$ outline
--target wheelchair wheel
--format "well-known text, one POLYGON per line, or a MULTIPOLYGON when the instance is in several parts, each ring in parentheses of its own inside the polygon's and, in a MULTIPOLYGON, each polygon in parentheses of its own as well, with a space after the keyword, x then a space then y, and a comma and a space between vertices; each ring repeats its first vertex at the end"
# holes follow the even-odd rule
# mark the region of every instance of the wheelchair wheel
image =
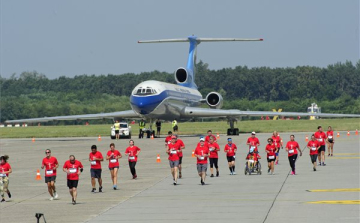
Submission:
POLYGON ((259 161, 258 163, 257 170, 258 175, 261 175, 262 173, 261 169, 261 165, 259 161))

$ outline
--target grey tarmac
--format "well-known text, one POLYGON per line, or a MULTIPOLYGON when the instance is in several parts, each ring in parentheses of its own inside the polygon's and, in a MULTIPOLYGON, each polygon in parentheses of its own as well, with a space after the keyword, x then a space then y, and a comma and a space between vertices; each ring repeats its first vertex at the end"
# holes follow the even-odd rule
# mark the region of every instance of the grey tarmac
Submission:
MULTIPOLYGON (((308 149, 304 150, 303 156, 296 161, 296 176, 290 175, 290 168, 285 150, 281 150, 279 165, 275 165, 275 175, 268 175, 265 151, 266 140, 271 134, 257 134, 261 144, 260 148, 262 175, 244 175, 244 165, 247 151, 246 140, 251 134, 243 134, 232 137, 239 150, 236 156, 236 175, 230 175, 223 149, 228 136, 221 135, 218 141, 220 146, 219 161, 220 177, 210 178, 210 166, 207 172, 206 185, 202 186, 196 170, 196 159, 190 156, 199 140, 199 136, 180 136, 186 145, 183 161, 183 178, 178 180, 178 184, 174 187, 164 147, 164 138, 146 139, 135 139, 135 144, 142 149, 136 168, 138 179, 132 179, 125 156, 120 161, 118 189, 113 191, 107 161, 102 162, 103 170, 103 193, 91 193, 90 175, 88 157, 91 145, 96 144, 100 152, 105 156, 111 142, 115 143, 116 147, 123 155, 129 140, 123 139, 116 141, 104 136, 100 142, 97 137, 91 138, 59 138, 37 139, 33 142, 29 139, 0 139, 1 155, 6 154, 10 156, 9 162, 14 172, 10 176, 9 188, 13 197, 0 205, 0 222, 36 222, 35 213, 44 213, 47 222, 199 222, 290 222, 360 222, 360 144, 359 137, 353 134, 346 136, 346 132, 341 132, 341 138, 335 138, 334 157, 328 157, 326 152, 326 166, 318 166, 317 171, 313 172, 308 149), (40 168, 45 149, 52 149, 52 155, 58 159, 60 165, 57 176, 56 183, 59 199, 50 201, 44 178, 44 171, 40 168), (72 153, 84 166, 84 171, 79 179, 77 205, 72 205, 66 182, 66 176, 61 167, 72 153), (317 192, 309 191, 323 189, 353 189, 353 191, 317 192), (42 180, 36 181, 36 169, 40 169, 42 180), (161 163, 156 163, 157 153, 161 158, 161 163), (334 204, 324 204, 330 201, 334 204)), ((305 136, 310 137, 311 133, 295 133, 295 139, 303 149, 306 145, 305 136)), ((285 145, 291 133, 280 133, 285 145)))

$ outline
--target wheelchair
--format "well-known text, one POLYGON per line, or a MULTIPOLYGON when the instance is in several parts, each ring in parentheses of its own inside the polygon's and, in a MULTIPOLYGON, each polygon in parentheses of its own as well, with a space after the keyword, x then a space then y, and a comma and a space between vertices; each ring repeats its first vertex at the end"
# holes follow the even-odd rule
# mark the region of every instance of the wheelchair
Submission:
POLYGON ((245 169, 244 171, 245 175, 250 174, 248 175, 255 174, 260 175, 262 174, 261 165, 260 161, 258 160, 256 165, 254 164, 254 160, 247 160, 245 165, 245 169))

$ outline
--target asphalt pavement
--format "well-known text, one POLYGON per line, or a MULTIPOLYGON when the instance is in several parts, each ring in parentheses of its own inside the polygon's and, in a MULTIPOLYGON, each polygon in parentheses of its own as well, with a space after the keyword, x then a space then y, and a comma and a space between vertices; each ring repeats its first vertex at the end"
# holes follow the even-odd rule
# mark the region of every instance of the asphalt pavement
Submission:
MULTIPOLYGON (((0 205, 0 222, 36 222, 35 213, 43 213, 47 222, 193 222, 217 222, 222 221, 245 222, 340 222, 360 222, 360 147, 359 136, 355 136, 353 131, 349 137, 345 132, 341 132, 341 137, 335 138, 334 157, 326 157, 326 166, 319 166, 316 172, 313 171, 307 148, 296 163, 296 176, 291 176, 286 151, 280 151, 280 164, 275 166, 275 175, 268 175, 265 151, 266 140, 272 134, 257 134, 261 144, 260 148, 262 175, 244 175, 245 156, 248 148, 245 144, 250 133, 232 137, 239 150, 236 156, 236 175, 230 175, 223 149, 228 137, 222 134, 218 140, 221 150, 219 160, 220 177, 210 178, 210 170, 208 166, 206 185, 202 186, 196 168, 196 159, 190 156, 199 140, 198 136, 180 136, 186 145, 183 161, 183 178, 178 180, 178 185, 174 186, 164 146, 164 138, 146 139, 133 138, 137 146, 142 150, 136 167, 138 179, 133 180, 125 157, 120 160, 118 190, 113 190, 109 171, 107 167, 107 161, 103 161, 103 193, 91 193, 89 154, 91 145, 95 144, 104 156, 109 149, 109 143, 114 142, 118 150, 123 154, 128 144, 128 139, 114 140, 103 136, 101 142, 96 138, 61 138, 35 139, 35 143, 28 139, 0 139, 0 153, 9 155, 13 172, 10 176, 9 188, 13 197, 0 205), (44 171, 40 168, 45 149, 51 149, 53 154, 60 162, 56 184, 59 199, 51 201, 44 180, 44 171), (61 167, 71 154, 84 164, 84 171, 79 179, 77 205, 71 205, 71 197, 66 186, 66 176, 61 167), (37 168, 41 171, 41 180, 35 180, 37 168), (161 158, 161 163, 156 163, 157 153, 161 158)), ((305 136, 310 137, 311 133, 294 133, 302 149, 306 146, 305 136)), ((281 133, 284 143, 288 142, 290 133, 281 133)))

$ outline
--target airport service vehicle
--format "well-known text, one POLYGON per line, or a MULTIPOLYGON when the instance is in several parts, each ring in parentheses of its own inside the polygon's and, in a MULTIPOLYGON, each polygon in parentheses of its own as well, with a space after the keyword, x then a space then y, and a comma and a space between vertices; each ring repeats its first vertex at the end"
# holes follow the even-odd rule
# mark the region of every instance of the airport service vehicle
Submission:
MULTIPOLYGON (((131 126, 127 125, 129 124, 125 122, 120 122, 119 137, 122 138, 126 138, 131 139, 131 126)), ((115 131, 115 127, 113 126, 111 127, 111 131, 110 135, 111 139, 116 139, 115 131)))
MULTIPOLYGON (((321 107, 317 107, 319 106, 315 103, 312 103, 310 107, 308 107, 307 112, 313 114, 317 114, 321 113, 321 107)), ((316 116, 312 115, 311 117, 310 115, 310 120, 314 120, 319 118, 319 116, 316 116)))

